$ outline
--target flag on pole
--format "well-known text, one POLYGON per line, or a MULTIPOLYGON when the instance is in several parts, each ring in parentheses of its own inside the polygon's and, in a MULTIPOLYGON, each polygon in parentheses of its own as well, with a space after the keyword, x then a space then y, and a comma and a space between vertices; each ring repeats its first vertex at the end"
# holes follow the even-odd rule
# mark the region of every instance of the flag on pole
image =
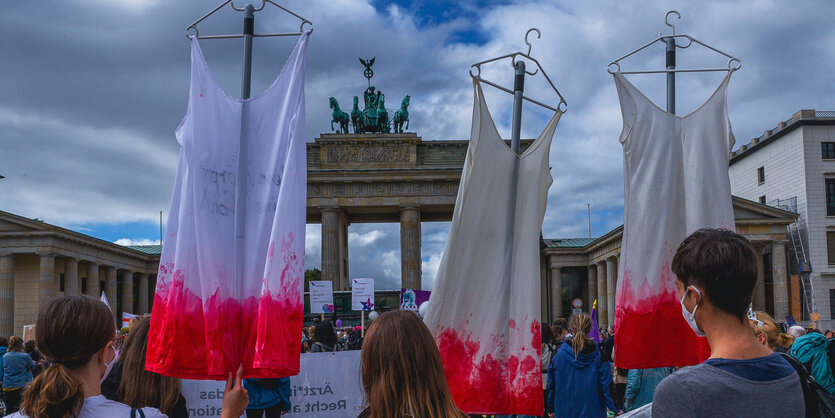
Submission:
POLYGON ((101 297, 101 301, 110 308, 111 307, 106 296, 105 292, 103 291, 102 290, 101 297))
POLYGON ((601 338, 600 338, 598 322, 596 309, 597 305, 597 299, 593 303, 593 307, 590 316, 591 316, 592 326, 589 336, 591 338, 597 343, 601 343, 601 338))

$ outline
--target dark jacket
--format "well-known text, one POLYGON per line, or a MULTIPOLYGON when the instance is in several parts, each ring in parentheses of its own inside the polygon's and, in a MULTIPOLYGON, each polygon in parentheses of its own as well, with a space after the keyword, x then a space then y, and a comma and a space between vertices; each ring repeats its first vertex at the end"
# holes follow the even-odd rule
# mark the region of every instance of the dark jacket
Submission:
MULTIPOLYGON (((121 398, 118 395, 118 391, 122 376, 123 366, 121 362, 117 361, 113 366, 106 378, 101 385, 101 391, 103 396, 110 400, 118 402, 122 402, 121 398)), ((185 398, 181 393, 172 413, 168 418, 187 418, 189 417, 185 398)), ((154 404, 152 405, 146 405, 146 406, 159 409, 159 404, 154 404)))
POLYGON ((320 342, 315 342, 311 347, 310 353, 319 352, 331 352, 336 351, 333 346, 330 346, 324 343, 320 342))
POLYGON ((547 397, 547 412, 554 412, 557 417, 591 417, 598 418, 606 416, 606 407, 613 411, 618 411, 609 392, 609 386, 612 382, 612 376, 609 363, 603 361, 594 343, 587 345, 584 349, 576 358, 571 345, 567 343, 562 345, 551 362, 548 372, 547 397))
POLYGON ((269 408, 276 405, 281 404, 282 411, 291 411, 291 405, 290 399, 291 393, 291 387, 289 377, 274 379, 264 379, 252 378, 243 380, 243 387, 247 390, 249 397, 249 403, 246 409, 255 410, 259 410, 269 408))

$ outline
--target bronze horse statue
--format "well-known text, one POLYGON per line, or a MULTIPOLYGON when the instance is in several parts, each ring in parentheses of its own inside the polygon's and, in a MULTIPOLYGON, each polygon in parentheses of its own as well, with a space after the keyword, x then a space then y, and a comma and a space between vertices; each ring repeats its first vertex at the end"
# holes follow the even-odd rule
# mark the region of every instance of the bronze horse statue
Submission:
POLYGON ((353 108, 351 112, 351 120, 354 130, 355 134, 363 132, 362 119, 362 113, 359 109, 358 104, 358 97, 354 95, 353 100, 353 108))
POLYGON ((392 120, 394 127, 394 133, 403 133, 403 123, 405 122, 407 130, 409 127, 409 117, 408 108, 410 101, 410 96, 406 95, 402 101, 401 105, 400 110, 396 111, 394 116, 392 120))
POLYGON ((335 129, 335 133, 348 134, 349 115, 345 112, 341 110, 337 101, 334 97, 330 97, 329 100, 330 104, 330 108, 333 109, 331 125, 331 129, 333 130, 333 123, 335 122, 339 124, 339 128, 335 129))

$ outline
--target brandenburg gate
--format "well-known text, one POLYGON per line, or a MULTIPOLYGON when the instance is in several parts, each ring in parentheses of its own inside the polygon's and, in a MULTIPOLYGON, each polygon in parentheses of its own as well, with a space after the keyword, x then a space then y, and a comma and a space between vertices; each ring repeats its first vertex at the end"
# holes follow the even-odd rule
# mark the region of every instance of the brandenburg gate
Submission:
POLYGON ((307 223, 322 223, 321 262, 322 279, 333 281, 335 290, 349 290, 348 247, 348 227, 351 223, 388 222, 399 222, 401 240, 401 282, 403 287, 420 289, 421 285, 421 221, 451 221, 468 141, 424 141, 414 133, 384 133, 380 134, 323 134, 307 145, 308 182, 307 199, 307 223))

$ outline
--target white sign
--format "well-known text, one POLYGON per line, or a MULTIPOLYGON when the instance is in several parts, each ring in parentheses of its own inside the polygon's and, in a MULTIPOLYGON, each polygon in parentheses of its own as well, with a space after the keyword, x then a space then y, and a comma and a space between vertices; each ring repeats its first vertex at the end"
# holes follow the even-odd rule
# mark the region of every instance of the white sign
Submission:
MULTIPOLYGON (((313 353, 301 354, 301 373, 290 378, 291 388, 291 412, 281 417, 293 418, 302 417, 320 418, 355 417, 362 411, 363 399, 360 369, 360 350, 329 353, 313 353)), ((182 379, 182 393, 186 400, 189 417, 220 417, 225 382, 189 380, 182 379)))
POLYGON ((572 315, 578 315, 582 314, 582 309, 573 308, 572 311, 572 315))
POLYGON ((310 299, 310 313, 330 313, 334 312, 332 281, 309 281, 310 299))
POLYGON ((352 280, 352 310, 359 311, 365 310, 366 311, 370 311, 374 309, 374 278, 356 278, 352 280))

